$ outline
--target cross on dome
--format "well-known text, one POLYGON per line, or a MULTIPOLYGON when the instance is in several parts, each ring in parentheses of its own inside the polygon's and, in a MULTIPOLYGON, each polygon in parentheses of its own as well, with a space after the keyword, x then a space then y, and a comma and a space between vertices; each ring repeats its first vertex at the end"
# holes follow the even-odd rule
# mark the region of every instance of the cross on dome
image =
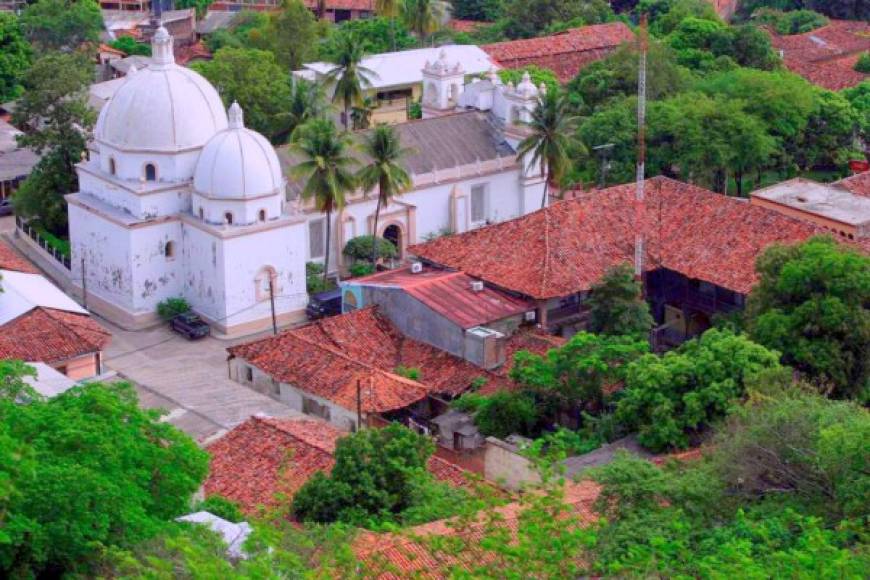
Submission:
POLYGON ((155 65, 160 66, 166 66, 175 64, 173 48, 173 39, 164 26, 160 26, 155 33, 152 39, 152 60, 155 65))
POLYGON ((231 129, 239 129, 244 128, 243 110, 235 100, 228 109, 228 127, 231 129))

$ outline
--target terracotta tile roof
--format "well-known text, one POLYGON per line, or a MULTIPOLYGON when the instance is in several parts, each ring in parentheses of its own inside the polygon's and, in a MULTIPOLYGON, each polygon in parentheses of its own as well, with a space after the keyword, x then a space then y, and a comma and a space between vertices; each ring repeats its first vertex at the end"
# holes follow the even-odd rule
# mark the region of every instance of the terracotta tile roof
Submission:
MULTIPOLYGON (((479 548, 480 542, 485 536, 491 523, 505 527, 515 536, 519 528, 521 517, 525 508, 523 504, 516 502, 494 509, 495 522, 482 511, 478 518, 466 524, 456 519, 440 520, 412 528, 401 534, 394 533, 384 534, 366 532, 358 536, 354 542, 353 549, 358 559, 366 565, 366 573, 380 580, 397 580, 410 577, 419 578, 449 578, 451 570, 457 569, 469 571, 492 560, 492 554, 479 548), (429 549, 427 541, 439 537, 456 538, 464 542, 463 549, 453 553, 436 553, 429 549)), ((593 506, 600 492, 600 486, 590 480, 577 483, 566 483, 564 500, 581 526, 594 523, 597 519, 593 506)))
POLYGON ((353 280, 350 284, 394 288, 401 289, 463 329, 484 325, 534 309, 533 305, 526 301, 486 287, 477 293, 471 286, 474 279, 462 273, 427 267, 420 273, 413 274, 410 266, 394 270, 390 270, 353 280))
POLYGON ((306 391, 330 400, 350 410, 356 410, 356 379, 360 378, 364 387, 363 408, 364 412, 385 412, 403 408, 425 398, 429 393, 454 396, 464 392, 477 377, 484 376, 497 388, 504 385, 504 380, 465 361, 429 345, 404 337, 375 306, 318 321, 306 326, 228 349, 231 355, 240 357, 281 382, 291 383, 306 391), (394 370, 399 366, 421 369, 422 376, 419 382, 396 375, 394 370))
POLYGON ((37 307, 14 319, 0 327, 0 359, 18 359, 30 362, 39 362, 54 363, 84 355, 101 351, 109 342, 111 334, 87 315, 63 311, 50 308, 37 307))
POLYGON ((199 41, 194 44, 177 48, 175 56, 176 62, 180 65, 187 65, 190 61, 198 59, 200 60, 209 59, 212 57, 211 53, 202 41, 199 41))
MULTIPOLYGON (((238 502, 245 513, 255 513, 259 506, 271 507, 289 500, 314 473, 331 471, 335 463, 334 454, 337 440, 347 434, 325 422, 305 419, 282 419, 253 416, 210 445, 207 449, 211 457, 209 474, 204 484, 205 496, 218 494, 238 502)), ((442 459, 432 456, 427 467, 434 477, 452 486, 461 487, 467 486, 470 480, 464 470, 442 459)))
POLYGON ((531 65, 553 70, 561 82, 567 82, 574 78, 586 65, 603 58, 624 42, 631 42, 635 35, 623 21, 575 28, 550 36, 501 42, 480 47, 505 68, 520 68, 531 65))
MULTIPOLYGON (((368 11, 373 12, 375 9, 374 0, 326 0, 325 6, 326 10, 351 10, 368 11)), ((317 8, 317 0, 305 0, 304 3, 309 9, 316 10, 317 8)))
POLYGON ((35 274, 40 273, 31 263, 18 254, 16 250, 9 246, 6 242, 0 241, 0 270, 10 270, 20 272, 35 274))
POLYGON ((115 54, 121 56, 126 56, 126 53, 109 45, 104 43, 99 43, 99 52, 110 53, 115 54))
POLYGON ((853 193, 859 195, 870 197, 870 171, 866 171, 840 180, 833 184, 844 188, 853 193))
MULTIPOLYGON (((546 209, 509 221, 411 247, 410 251, 425 260, 459 270, 496 286, 538 299, 561 297, 588 290, 610 266, 633 260, 636 226, 634 216, 635 184, 626 184, 578 196, 575 200, 559 202, 546 209)), ((664 177, 647 179, 645 238, 645 265, 648 270, 662 267, 745 294, 756 282, 755 259, 770 244, 796 242, 824 232, 821 228, 776 212, 664 177)))
POLYGON ((481 27, 491 24, 492 23, 469 20, 459 19, 451 19, 448 23, 448 27, 452 30, 459 32, 471 33, 481 27))
POLYGON ((773 47, 782 52, 785 65, 790 70, 802 76, 814 84, 836 91, 857 85, 870 75, 853 70, 860 53, 870 50, 870 23, 858 21, 831 20, 828 25, 806 33, 794 35, 780 35, 767 28, 773 47))

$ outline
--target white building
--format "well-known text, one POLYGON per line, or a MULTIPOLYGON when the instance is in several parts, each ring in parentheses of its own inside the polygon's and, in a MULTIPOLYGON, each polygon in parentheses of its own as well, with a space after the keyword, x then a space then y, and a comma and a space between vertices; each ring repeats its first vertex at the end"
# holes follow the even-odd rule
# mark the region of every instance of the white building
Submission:
POLYGON ((300 315, 306 304, 305 267, 308 228, 294 206, 285 203, 285 183, 275 151, 262 135, 244 128, 242 111, 236 103, 229 109, 229 120, 216 90, 199 74, 174 64, 171 36, 161 27, 152 41, 153 64, 140 71, 133 70, 99 114, 90 158, 77 166, 81 191, 67 196, 72 260, 72 280, 80 289, 84 280, 90 307, 125 327, 139 328, 156 322, 156 305, 164 299, 182 296, 220 332, 237 334, 262 329, 271 323, 270 285, 279 322, 287 322, 300 315))
MULTIPOLYGON (((423 80, 424 119, 396 125, 403 146, 411 151, 404 161, 413 181, 412 189, 381 208, 377 234, 394 242, 404 258, 408 246, 445 233, 458 233, 525 215, 542 208, 544 179, 539 165, 525 167, 517 159, 517 146, 528 133, 527 123, 541 93, 526 76, 520 85, 502 84, 493 69, 482 79, 465 82, 466 73, 461 63, 450 61, 445 50, 434 63, 424 62, 423 80)), ((332 273, 348 266, 341 253, 345 245, 353 237, 372 234, 378 194, 376 189, 366 195, 361 190, 348 197, 345 207, 333 214, 329 264, 332 273)), ((309 232, 308 261, 323 263, 327 244, 325 217, 310 201, 303 201, 309 232)), ((283 147, 278 151, 287 171, 299 162, 291 147, 283 147)), ((290 199, 298 199, 304 186, 301 181, 291 181, 288 185, 290 199)))

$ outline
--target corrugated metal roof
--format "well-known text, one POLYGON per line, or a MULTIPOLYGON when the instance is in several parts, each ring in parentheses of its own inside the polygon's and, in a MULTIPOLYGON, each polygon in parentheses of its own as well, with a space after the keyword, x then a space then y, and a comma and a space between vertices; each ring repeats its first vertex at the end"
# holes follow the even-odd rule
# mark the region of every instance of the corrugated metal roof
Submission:
POLYGON ((463 273, 427 268, 423 272, 412 274, 410 267, 384 272, 352 281, 356 284, 400 288, 430 308, 464 329, 483 325, 528 311, 535 307, 528 302, 505 294, 484 285, 483 290, 478 291, 472 290, 472 284, 475 280, 463 273))

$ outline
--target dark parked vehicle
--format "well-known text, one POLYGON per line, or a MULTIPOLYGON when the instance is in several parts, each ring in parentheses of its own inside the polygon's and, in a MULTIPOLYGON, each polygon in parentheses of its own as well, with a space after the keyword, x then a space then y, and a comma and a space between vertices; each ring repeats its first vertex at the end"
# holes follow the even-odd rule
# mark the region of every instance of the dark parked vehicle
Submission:
POLYGON ((202 338, 210 334, 210 326, 197 315, 192 313, 185 313, 174 317, 170 322, 170 328, 174 331, 182 335, 191 340, 202 338))
POLYGON ((14 214, 14 209, 12 204, 12 200, 9 198, 0 200, 0 217, 8 216, 14 214))
POLYGON ((308 305, 306 311, 308 318, 313 320, 340 314, 342 309, 342 293, 341 288, 335 288, 333 289, 317 293, 310 296, 308 305))

